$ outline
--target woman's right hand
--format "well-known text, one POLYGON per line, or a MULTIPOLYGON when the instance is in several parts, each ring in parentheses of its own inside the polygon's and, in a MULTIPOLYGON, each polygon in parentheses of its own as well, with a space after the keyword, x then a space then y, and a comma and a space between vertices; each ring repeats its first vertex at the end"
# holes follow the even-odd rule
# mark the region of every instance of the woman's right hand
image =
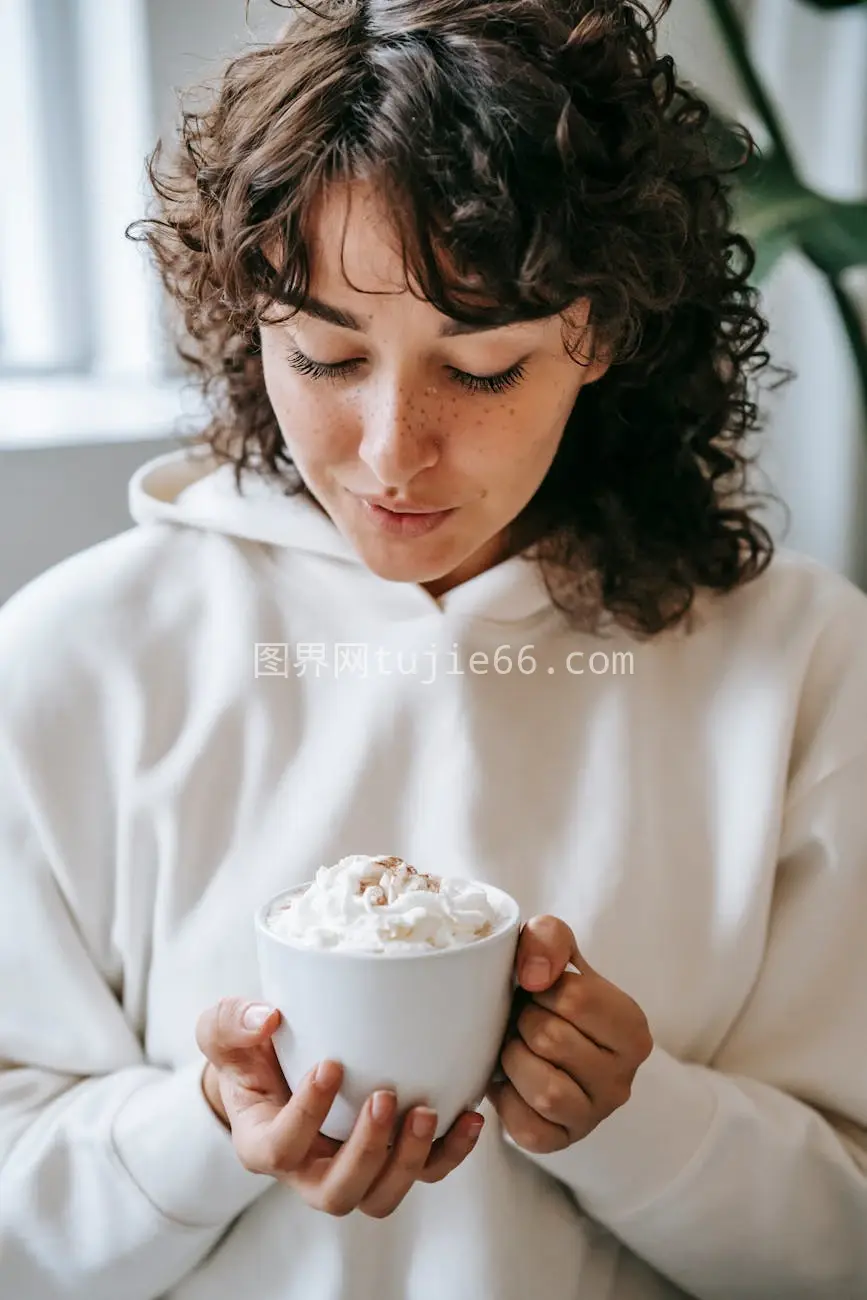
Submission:
POLYGON ((415 1107, 398 1124, 394 1093, 376 1092, 365 1104, 348 1139, 342 1143, 323 1136, 319 1131, 339 1090, 343 1069, 335 1062, 323 1061, 305 1077, 293 1095, 285 1081, 270 1038, 281 1021, 279 1011, 237 999, 224 999, 200 1015, 196 1030, 197 1044, 208 1060, 202 1079, 203 1093, 220 1120, 230 1129, 237 1155, 248 1170, 269 1175, 293 1188, 313 1208, 342 1218, 356 1208, 372 1218, 385 1218, 397 1208, 415 1182, 438 1183, 460 1164, 473 1148, 484 1121, 476 1112, 464 1112, 444 1136, 432 1143, 437 1115, 426 1107, 415 1107))

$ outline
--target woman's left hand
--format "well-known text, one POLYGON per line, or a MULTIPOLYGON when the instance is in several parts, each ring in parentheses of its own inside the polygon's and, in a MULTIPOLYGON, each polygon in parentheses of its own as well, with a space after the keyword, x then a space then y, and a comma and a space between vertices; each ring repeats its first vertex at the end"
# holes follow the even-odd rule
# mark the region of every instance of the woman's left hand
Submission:
POLYGON ((579 952, 572 931, 561 919, 546 915, 533 918, 522 927, 517 954, 517 973, 521 988, 516 992, 513 1013, 514 1031, 506 1036, 499 1063, 507 1080, 491 1084, 486 1094, 511 1138, 523 1148, 538 1155, 562 1150, 585 1137, 605 1118, 628 1101, 635 1072, 651 1052, 653 1044, 645 1015, 632 998, 591 969, 579 952), (578 974, 564 970, 570 961, 582 973, 578 974))

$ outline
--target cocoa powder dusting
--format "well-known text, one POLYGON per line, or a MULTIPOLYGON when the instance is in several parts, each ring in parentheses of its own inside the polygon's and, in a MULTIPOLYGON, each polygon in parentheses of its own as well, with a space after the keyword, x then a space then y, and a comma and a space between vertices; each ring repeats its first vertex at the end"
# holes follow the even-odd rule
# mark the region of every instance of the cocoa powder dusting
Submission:
POLYGON ((409 877, 417 877, 427 892, 440 893, 439 879, 419 871, 414 867, 398 856, 389 855, 373 859, 377 865, 382 867, 384 871, 391 874, 400 880, 409 877))
POLYGON ((394 856, 387 856, 378 858, 374 860, 377 864, 381 864, 383 868, 389 871, 395 872, 404 867, 409 874, 417 874, 414 868, 403 861, 400 857, 394 856))

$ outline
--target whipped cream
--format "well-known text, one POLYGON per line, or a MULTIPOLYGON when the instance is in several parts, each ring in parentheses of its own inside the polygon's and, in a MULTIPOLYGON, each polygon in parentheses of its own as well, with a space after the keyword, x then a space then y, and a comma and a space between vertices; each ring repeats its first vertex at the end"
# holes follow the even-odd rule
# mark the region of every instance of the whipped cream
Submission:
POLYGON ((277 901, 266 922, 273 933, 311 947, 377 952, 402 952, 459 947, 485 937, 496 929, 501 919, 483 886, 457 877, 442 877, 421 873, 397 856, 350 855, 331 867, 320 866, 311 885, 302 893, 277 901))

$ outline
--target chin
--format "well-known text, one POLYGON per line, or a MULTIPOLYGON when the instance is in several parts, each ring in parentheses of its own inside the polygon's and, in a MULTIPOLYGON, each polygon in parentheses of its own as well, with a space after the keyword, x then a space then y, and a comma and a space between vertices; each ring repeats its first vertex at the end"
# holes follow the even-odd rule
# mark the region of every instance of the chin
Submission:
POLYGON ((436 581, 448 575, 457 566, 447 565, 424 564, 409 558, 375 556, 359 552, 359 557, 367 568, 379 577, 389 581, 418 584, 423 584, 436 581))
POLYGON ((423 584, 436 581, 446 576, 459 566, 463 558, 461 554, 444 557, 441 550, 439 557, 422 555, 418 543, 382 545, 378 546, 365 544, 356 535, 351 540, 358 557, 369 570, 385 580, 407 583, 423 584))

